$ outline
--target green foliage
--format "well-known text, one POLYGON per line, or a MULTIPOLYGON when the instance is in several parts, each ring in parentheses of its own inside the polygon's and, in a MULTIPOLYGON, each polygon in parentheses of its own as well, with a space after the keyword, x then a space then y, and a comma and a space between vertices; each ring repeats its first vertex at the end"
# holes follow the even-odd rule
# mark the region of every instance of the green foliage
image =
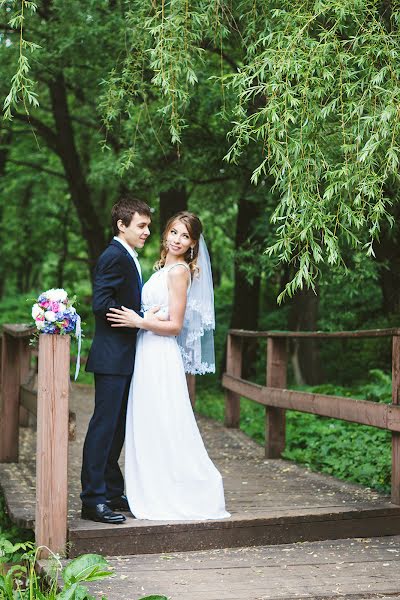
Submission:
POLYGON ((336 477, 356 483, 388 493, 390 492, 391 460, 390 433, 370 427, 303 414, 293 413, 288 420, 288 444, 283 457, 303 464, 312 470, 330 474, 336 477))
POLYGON ((293 275, 279 296, 280 300, 307 285, 315 286, 323 265, 343 265, 343 249, 350 245, 369 256, 374 256, 373 245, 385 221, 393 222, 388 207, 398 200, 399 177, 398 173, 400 120, 398 114, 400 69, 398 42, 399 1, 392 2, 389 11, 383 3, 370 0, 335 0, 331 2, 304 0, 295 4, 289 0, 280 3, 243 0, 229 9, 218 1, 165 1, 159 7, 138 0, 131 3, 127 13, 127 26, 131 39, 127 57, 111 75, 104 105, 106 122, 110 123, 122 114, 135 115, 137 128, 151 97, 158 113, 168 118, 171 143, 186 144, 183 129, 190 127, 197 86, 205 76, 209 92, 217 82, 220 86, 219 120, 230 123, 233 142, 226 154, 226 161, 252 164, 252 183, 259 184, 271 183, 277 199, 271 219, 278 238, 268 243, 267 254, 292 266, 293 275), (225 74, 217 71, 210 55, 220 52, 221 72, 225 58, 232 68, 225 74), (144 102, 139 112, 133 109, 138 100, 144 102))
MULTIPOLYGON (((398 204, 399 70, 398 29, 400 3, 396 0, 387 11, 384 3, 368 0, 310 2, 242 0, 233 5, 214 0, 167 0, 160 5, 142 0, 112 3, 91 0, 64 2, 57 0, 24 23, 23 33, 42 45, 33 52, 30 71, 22 76, 35 81, 44 105, 32 108, 34 118, 28 121, 16 112, 14 119, 26 124, 45 142, 39 148, 32 136, 7 137, 13 128, 0 132, 0 148, 6 136, 6 169, 1 181, 0 211, 4 225, 1 238, 7 260, 0 273, 6 272, 10 293, 60 278, 59 286, 88 279, 88 250, 78 236, 88 234, 81 215, 91 213, 105 231, 110 207, 121 188, 134 190, 154 204, 161 190, 186 187, 192 208, 208 216, 212 231, 219 231, 228 249, 227 256, 218 250, 224 245, 215 239, 217 259, 243 261, 250 281, 261 271, 277 281, 283 265, 289 265, 286 278, 273 288, 279 299, 330 274, 330 267, 348 268, 348 256, 356 248, 358 256, 373 256, 373 242, 393 218, 390 208, 398 204), (55 79, 63 76, 77 156, 87 190, 78 202, 55 135, 58 128, 54 111, 55 79), (233 256, 235 207, 242 196, 263 207, 251 238, 233 256), (23 156, 35 156, 30 166, 18 164, 23 156), (99 131, 100 111, 107 131, 99 131), (50 76, 42 77, 45 63, 50 76), (120 176, 128 172, 130 177, 120 182, 120 176), (46 238, 46 254, 40 247, 46 238)), ((1 95, 8 95, 3 83, 11 80, 21 50, 19 33, 13 28, 1 35, 1 95)), ((21 28, 26 12, 36 8, 31 1, 1 0, 2 17, 21 28)), ((30 86, 17 77, 12 98, 27 97, 30 86)), ((22 44, 25 60, 28 49, 22 44)))
POLYGON ((33 304, 24 293, 20 295, 10 296, 5 298, 0 301, 0 325, 8 323, 33 323, 31 316, 31 308, 33 304))
POLYGON ((9 92, 4 101, 3 109, 5 118, 12 119, 12 108, 22 101, 26 113, 29 115, 28 104, 34 107, 39 106, 36 92, 34 91, 35 83, 30 76, 30 65, 26 51, 30 51, 31 53, 40 48, 39 45, 24 38, 24 24, 26 16, 26 10, 35 13, 37 9, 37 5, 33 2, 25 0, 0 0, 0 8, 6 7, 9 8, 19 5, 19 9, 10 16, 8 23, 10 27, 19 30, 19 43, 18 64, 17 69, 11 80, 12 84, 9 92))
MULTIPOLYGON (((7 568, 0 572, 0 600, 97 600, 89 592, 86 586, 81 584, 100 580, 111 576, 112 572, 106 559, 100 555, 94 554, 84 554, 72 560, 63 568, 57 556, 52 555, 50 561, 50 568, 44 579, 38 575, 35 569, 40 548, 36 548, 33 542, 19 542, 13 543, 8 540, 0 538, 0 564, 8 563, 7 568), (63 583, 61 587, 60 578, 63 583)), ((152 595, 140 600, 168 600, 165 596, 152 595)), ((102 599, 107 600, 103 595, 102 599)))
POLYGON ((8 563, 16 562, 6 570, 4 574, 0 574, 0 600, 96 600, 89 593, 86 586, 81 585, 82 582, 92 582, 112 575, 107 562, 102 556, 91 554, 82 555, 70 561, 63 570, 57 556, 53 555, 51 561, 52 565, 50 574, 44 579, 37 575, 35 568, 39 551, 32 542, 13 544, 7 540, 0 540, 0 557, 6 557, 8 563), (59 574, 63 582, 62 590, 58 591, 58 580, 59 574))
MULTIPOLYGON (((272 175, 281 196, 271 221, 277 225, 278 241, 267 249, 270 254, 276 254, 280 261, 294 263, 297 271, 279 298, 307 284, 314 285, 323 262, 333 265, 341 263, 343 242, 373 255, 373 240, 378 236, 382 220, 391 218, 388 212, 390 202, 385 187, 390 180, 398 187, 398 176, 400 122, 397 109, 399 98, 399 55, 398 42, 399 2, 392 3, 390 13, 378 2, 337 0, 328 3, 304 0, 295 5, 289 1, 279 2, 279 9, 272 4, 267 15, 259 18, 257 33, 254 37, 254 19, 248 19, 243 33, 247 49, 245 63, 239 72, 229 77, 229 84, 237 94, 236 123, 232 131, 235 140, 226 158, 237 161, 244 147, 252 143, 263 147, 263 158, 254 171, 252 179, 256 183, 267 174, 272 175)), ((249 3, 245 1, 241 4, 245 13, 249 3)))
POLYGON ((165 596, 153 595, 152 596, 148 596, 140 599, 141 600, 167 600, 169 599, 165 596))
MULTIPOLYGON (((0 600, 96 600, 82 583, 95 581, 112 576, 112 572, 106 559, 100 555, 92 554, 82 555, 72 560, 63 568, 58 557, 52 554, 48 574, 43 578, 37 575, 35 567, 37 560, 38 550, 32 540, 32 532, 22 530, 11 523, 6 514, 4 499, 0 493, 0 600), (60 591, 60 580, 64 581, 60 591), (17 541, 22 539, 28 541, 17 541)), ((139 600, 168 600, 165 596, 153 595, 139 600)), ((107 600, 103 596, 101 600, 107 600)))
MULTIPOLYGON (((6 539, 12 543, 17 543, 17 541, 32 541, 32 532, 29 530, 24 530, 18 527, 11 522, 7 514, 4 498, 0 492, 0 543, 3 543, 6 539)), ((0 563, 5 562, 4 558, 7 557, 7 562, 9 557, 5 554, 0 557, 0 563)))
POLYGON ((81 585, 81 582, 90 582, 95 581, 109 577, 111 573, 108 567, 108 563, 104 557, 94 554, 86 554, 78 557, 69 562, 67 566, 61 571, 61 576, 65 585, 62 590, 56 597, 57 600, 96 600, 88 592, 86 587, 81 585))

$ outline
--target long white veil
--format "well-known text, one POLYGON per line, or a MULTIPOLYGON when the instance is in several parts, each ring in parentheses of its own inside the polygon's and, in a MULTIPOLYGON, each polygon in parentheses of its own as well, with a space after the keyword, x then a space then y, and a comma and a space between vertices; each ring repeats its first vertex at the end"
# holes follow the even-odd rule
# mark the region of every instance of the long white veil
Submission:
POLYGON ((214 300, 213 284, 210 257, 202 234, 199 241, 199 250, 197 264, 199 271, 193 278, 188 295, 183 327, 177 339, 183 359, 185 372, 191 374, 215 373, 214 333, 215 325, 214 300))

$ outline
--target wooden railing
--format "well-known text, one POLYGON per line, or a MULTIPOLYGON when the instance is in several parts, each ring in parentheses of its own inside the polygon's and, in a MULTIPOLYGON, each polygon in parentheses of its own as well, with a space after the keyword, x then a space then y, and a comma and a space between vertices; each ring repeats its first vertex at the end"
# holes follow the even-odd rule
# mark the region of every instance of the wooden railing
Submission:
MULTIPOLYGON (((46 547, 55 552, 65 552, 67 537, 67 514, 68 492, 67 470, 68 454, 68 441, 75 438, 75 415, 69 412, 69 390, 70 336, 39 335, 37 390, 27 383, 32 380, 30 339, 35 329, 25 325, 4 325, 2 340, 0 429, 0 462, 19 462, 19 425, 27 425, 27 417, 29 413, 36 415, 37 425, 35 538, 38 545, 46 547)), ((45 550, 41 556, 47 555, 45 550)))
POLYGON ((400 503, 400 329, 384 329, 380 330, 337 332, 328 333, 320 332, 260 332, 240 330, 230 330, 228 334, 227 361, 226 372, 223 376, 222 384, 226 391, 226 412, 225 422, 228 427, 238 427, 240 418, 240 396, 246 397, 266 407, 266 421, 265 450, 267 458, 279 458, 285 447, 285 410, 289 409, 343 420, 381 428, 392 432, 392 461, 391 500, 395 505, 400 503), (290 338, 334 339, 341 338, 377 338, 386 337, 392 338, 392 404, 384 404, 344 397, 295 391, 286 389, 287 363, 287 343, 290 338), (267 338, 266 386, 258 385, 241 378, 243 358, 243 338, 267 338))

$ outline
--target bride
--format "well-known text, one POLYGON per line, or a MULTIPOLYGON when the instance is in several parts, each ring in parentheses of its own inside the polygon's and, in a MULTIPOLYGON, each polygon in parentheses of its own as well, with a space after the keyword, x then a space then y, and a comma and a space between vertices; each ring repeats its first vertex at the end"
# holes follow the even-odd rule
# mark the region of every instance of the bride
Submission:
POLYGON ((196 520, 225 518, 230 516, 225 509, 223 485, 221 475, 209 458, 196 423, 189 397, 185 373, 202 374, 215 371, 213 338, 214 320, 213 291, 210 261, 202 233, 202 224, 197 216, 189 212, 180 212, 169 220, 164 231, 161 256, 156 266, 156 271, 142 288, 142 299, 144 318, 128 308, 111 309, 107 316, 113 327, 131 327, 140 329, 137 340, 135 364, 128 400, 125 446, 125 471, 126 493, 131 511, 138 519, 165 520, 196 520))

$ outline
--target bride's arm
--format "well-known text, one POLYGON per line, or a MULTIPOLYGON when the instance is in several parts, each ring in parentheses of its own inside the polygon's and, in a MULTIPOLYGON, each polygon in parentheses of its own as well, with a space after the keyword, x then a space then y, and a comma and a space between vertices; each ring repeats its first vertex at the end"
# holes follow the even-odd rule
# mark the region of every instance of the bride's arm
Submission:
POLYGON ((190 276, 186 268, 177 266, 169 271, 168 275, 169 305, 169 321, 159 320, 153 310, 149 311, 146 318, 142 318, 133 311, 124 307, 120 309, 111 308, 106 318, 111 322, 111 327, 128 327, 144 329, 163 336, 175 336, 179 334, 182 328, 186 306, 187 294, 187 288, 190 276))

